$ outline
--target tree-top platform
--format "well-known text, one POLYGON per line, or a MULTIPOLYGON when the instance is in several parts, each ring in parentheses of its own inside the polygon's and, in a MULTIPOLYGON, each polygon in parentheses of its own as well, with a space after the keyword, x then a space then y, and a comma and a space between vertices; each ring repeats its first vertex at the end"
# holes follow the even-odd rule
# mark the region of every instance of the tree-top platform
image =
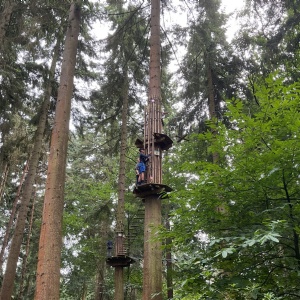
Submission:
POLYGON ((124 255, 125 256, 115 256, 109 257, 106 259, 106 263, 110 266, 115 267, 129 267, 130 265, 131 264, 135 262, 136 261, 132 258, 124 255))
MULTIPOLYGON (((171 148, 173 143, 173 142, 170 137, 165 134, 159 133, 153 133, 154 139, 154 143, 155 145, 160 147, 161 150, 167 150, 171 148)), ((136 139, 135 144, 136 147, 139 148, 143 148, 144 146, 144 142, 140 139, 136 139)), ((147 140, 146 143, 148 142, 147 140)))
POLYGON ((147 184, 148 183, 140 185, 135 186, 134 191, 133 189, 133 194, 137 197, 143 198, 147 196, 154 195, 158 195, 172 191, 172 188, 166 185, 162 184, 151 183, 147 184))

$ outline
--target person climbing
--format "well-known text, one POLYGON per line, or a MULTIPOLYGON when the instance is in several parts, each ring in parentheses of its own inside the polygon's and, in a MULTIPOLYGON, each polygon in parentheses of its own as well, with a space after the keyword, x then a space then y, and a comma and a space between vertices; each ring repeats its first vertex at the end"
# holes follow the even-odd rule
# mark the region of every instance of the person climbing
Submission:
POLYGON ((136 185, 140 185, 145 182, 143 181, 142 183, 142 181, 144 177, 144 173, 146 169, 145 164, 140 161, 140 158, 138 158, 138 164, 137 162, 136 168, 137 180, 136 185))
POLYGON ((136 177, 136 185, 140 184, 139 183, 139 176, 140 178, 139 173, 140 175, 139 171, 140 163, 140 158, 138 158, 137 161, 137 163, 135 167, 136 177))
POLYGON ((151 157, 151 151, 147 156, 145 153, 145 149, 141 148, 140 147, 139 154, 139 166, 138 164, 139 176, 138 185, 144 184, 145 182, 145 180, 146 164, 149 160, 150 155, 151 157))

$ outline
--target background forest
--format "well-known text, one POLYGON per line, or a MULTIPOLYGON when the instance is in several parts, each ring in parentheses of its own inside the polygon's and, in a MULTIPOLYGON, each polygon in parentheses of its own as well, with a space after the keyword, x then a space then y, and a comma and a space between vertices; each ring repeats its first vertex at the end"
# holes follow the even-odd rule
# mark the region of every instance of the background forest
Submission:
MULTIPOLYGON (((173 139, 173 147, 165 154, 163 162, 163 182, 175 190, 163 202, 163 221, 159 238, 163 241, 164 299, 300 299, 300 257, 300 131, 300 2, 295 0, 245 0, 245 4, 234 16, 237 32, 229 41, 229 16, 221 8, 222 0, 163 0, 161 4, 161 65, 164 132, 173 139)), ((82 299, 109 300, 114 298, 114 270, 106 265, 107 241, 114 240, 120 175, 125 174, 125 227, 128 251, 137 262, 125 269, 125 299, 141 299, 143 248, 143 202, 132 194, 135 181, 135 168, 138 152, 134 143, 137 138, 143 139, 144 107, 146 103, 149 78, 149 40, 150 0, 119 1, 115 0, 100 1, 22 0, 0 0, 0 211, 0 284, 6 280, 12 291, 12 299, 34 299, 38 254, 51 138, 57 112, 64 62, 69 63, 65 40, 70 26, 68 19, 70 8, 74 4, 81 8, 81 14, 72 96, 70 130, 64 139, 68 145, 65 178, 57 176, 58 185, 64 186, 62 263, 60 281, 60 299, 82 299), (120 162, 120 150, 125 147, 126 160, 120 162), (127 143, 120 144, 125 133, 127 143)), ((1 299, 5 299, 3 283, 1 299)))

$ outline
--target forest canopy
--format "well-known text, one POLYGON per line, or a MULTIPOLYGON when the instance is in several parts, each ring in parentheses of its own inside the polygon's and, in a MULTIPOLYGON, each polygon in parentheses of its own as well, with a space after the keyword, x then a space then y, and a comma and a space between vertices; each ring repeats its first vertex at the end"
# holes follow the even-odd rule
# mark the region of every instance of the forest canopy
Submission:
MULTIPOLYGON (((151 49, 151 1, 80 0, 76 1, 5 0, 0 2, 0 232, 1 239, 0 270, 1 299, 47 299, 47 292, 55 299, 86 299, 105 300, 116 299, 117 287, 113 267, 106 263, 116 248, 118 235, 124 238, 122 254, 133 259, 121 275, 123 299, 142 299, 143 287, 144 239, 145 203, 133 193, 137 183, 136 170, 139 141, 143 142, 151 77, 149 72, 151 49), (53 259, 43 261, 47 255, 53 255, 53 259)), ((162 256, 162 291, 153 295, 153 299, 259 299, 264 300, 299 299, 300 241, 300 191, 299 187, 300 155, 300 82, 299 71, 300 3, 296 1, 273 1, 245 0, 243 6, 230 14, 226 13, 220 0, 165 1, 160 1, 160 93, 163 134, 172 140, 172 146, 162 156, 162 182, 171 192, 161 196, 161 225, 154 229, 162 256), (235 35, 227 38, 234 29, 235 35)))

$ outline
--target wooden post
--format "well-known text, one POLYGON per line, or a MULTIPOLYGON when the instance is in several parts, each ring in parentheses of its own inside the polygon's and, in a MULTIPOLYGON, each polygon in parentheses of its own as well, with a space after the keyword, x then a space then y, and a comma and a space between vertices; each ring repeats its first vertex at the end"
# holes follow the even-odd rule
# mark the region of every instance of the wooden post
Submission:
POLYGON ((115 277, 114 275, 115 283, 115 294, 114 298, 115 300, 124 299, 124 267, 122 266, 116 266, 115 269, 115 277))
MULTIPOLYGON (((161 133, 161 99, 160 58, 160 0, 151 0, 151 25, 150 48, 150 78, 149 87, 148 110, 145 121, 146 127, 144 141, 146 150, 152 154, 147 174, 147 182, 152 181, 161 185, 161 160, 162 156, 160 147, 154 144, 154 133, 161 133)), ((143 300, 162 300, 162 255, 161 242, 156 237, 156 232, 161 223, 161 200, 158 194, 151 194, 144 197, 145 206, 144 241, 144 256, 143 279, 143 300)))
POLYGON ((145 200, 145 213, 144 236, 144 257, 143 280, 143 300, 162 300, 162 256, 161 241, 157 239, 156 233, 158 228, 161 224, 161 201, 156 194, 152 196, 148 196, 145 200))
POLYGON ((150 177, 153 182, 160 184, 162 179, 161 172, 161 168, 162 152, 160 148, 155 145, 153 133, 162 133, 161 116, 161 85, 160 48, 160 0, 151 0, 151 25, 150 48, 150 58, 149 73, 150 77, 149 86, 149 92, 147 112, 145 120, 145 132, 144 141, 147 152, 152 152, 152 154, 147 174, 147 182, 150 182, 150 177))
POLYGON ((144 141, 137 139, 135 144, 138 148, 144 147, 147 155, 151 153, 150 160, 147 165, 146 174, 146 183, 136 186, 133 192, 136 197, 142 198, 145 204, 144 239, 144 255, 143 278, 143 300, 163 300, 162 289, 162 247, 161 242, 156 235, 161 225, 161 197, 173 189, 162 183, 162 151, 171 148, 173 142, 167 135, 162 133, 162 111, 161 88, 160 46, 160 0, 151 0, 151 25, 150 48, 150 74, 148 104, 145 110, 144 141))

